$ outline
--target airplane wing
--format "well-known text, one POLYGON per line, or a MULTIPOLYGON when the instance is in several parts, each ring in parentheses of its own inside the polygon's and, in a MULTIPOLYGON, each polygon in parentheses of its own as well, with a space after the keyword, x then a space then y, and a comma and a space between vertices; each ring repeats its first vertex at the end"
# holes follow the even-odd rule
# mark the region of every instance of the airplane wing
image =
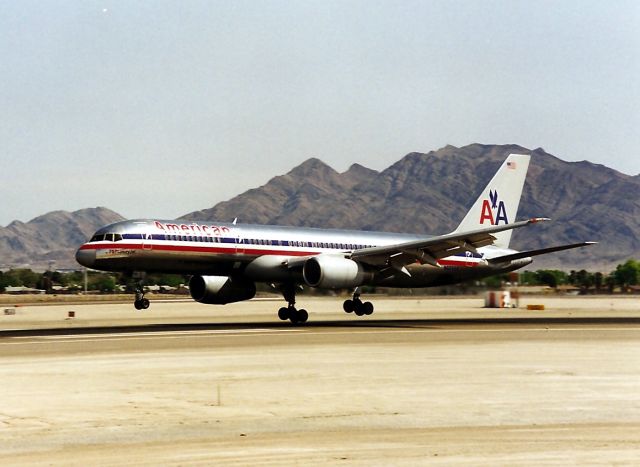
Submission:
POLYGON ((389 267, 407 274, 406 265, 418 261, 440 267, 436 260, 465 251, 476 253, 478 248, 492 244, 496 238, 491 234, 526 226, 530 224, 550 220, 546 218, 534 218, 514 223, 463 232, 456 232, 427 239, 385 246, 367 248, 354 251, 351 256, 352 260, 380 267, 389 267))
POLYGON ((599 242, 582 242, 580 243, 563 245, 534 250, 524 251, 512 254, 491 258, 487 258, 487 262, 495 264, 498 263, 507 262, 515 260, 549 253, 597 244, 599 242))

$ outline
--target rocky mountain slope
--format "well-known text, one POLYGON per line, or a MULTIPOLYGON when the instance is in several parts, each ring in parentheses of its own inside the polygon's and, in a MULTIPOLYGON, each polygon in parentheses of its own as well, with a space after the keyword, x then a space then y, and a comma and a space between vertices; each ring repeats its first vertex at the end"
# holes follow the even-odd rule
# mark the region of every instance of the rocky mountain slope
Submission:
MULTIPOLYGON (((339 173, 318 159, 309 159, 286 174, 274 178, 267 183, 207 209, 187 214, 182 218, 203 221, 230 221, 237 217, 241 223, 252 223, 442 234, 454 229, 483 188, 509 153, 526 153, 532 156, 518 215, 520 219, 539 216, 551 217, 553 221, 514 231, 512 246, 518 249, 529 249, 588 240, 602 242, 597 246, 535 258, 534 268, 586 269, 607 271, 629 258, 640 258, 640 176, 632 177, 603 166, 585 162, 565 162, 540 149, 531 150, 515 145, 486 145, 475 144, 459 148, 451 146, 427 153, 410 153, 380 173, 355 163, 345 172, 339 173)), ((53 260, 56 267, 75 267, 74 250, 99 227, 123 219, 120 215, 104 207, 73 212, 58 211, 41 216, 27 223, 15 222, 0 230, 0 267, 23 265, 43 269, 53 260)))
POLYGON ((603 166, 585 162, 564 162, 541 149, 531 150, 515 145, 486 145, 474 144, 460 148, 450 146, 427 153, 411 153, 383 171, 378 172, 355 165, 341 174, 317 159, 310 159, 283 176, 276 177, 263 186, 246 192, 211 208, 185 215, 184 219, 207 220, 230 220, 238 216, 240 222, 357 229, 440 234, 453 230, 486 184, 509 153, 524 153, 532 156, 518 218, 549 216, 554 221, 514 232, 512 246, 520 250, 590 240, 602 242, 598 246, 536 258, 535 267, 607 269, 630 257, 640 257, 640 176, 632 177, 603 166))
POLYGON ((6 227, 0 229, 0 264, 3 268, 12 267, 27 267, 39 270, 46 270, 52 261, 55 268, 77 268, 74 257, 76 248, 84 242, 100 227, 124 219, 120 215, 106 208, 100 207, 71 212, 63 211, 55 211, 38 217, 26 223, 15 221, 6 227))

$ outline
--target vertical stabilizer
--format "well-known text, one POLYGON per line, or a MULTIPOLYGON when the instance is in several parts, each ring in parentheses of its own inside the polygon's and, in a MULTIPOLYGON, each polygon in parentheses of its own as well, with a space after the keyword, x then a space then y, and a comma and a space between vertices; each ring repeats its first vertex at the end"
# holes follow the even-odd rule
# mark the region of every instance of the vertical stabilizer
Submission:
MULTIPOLYGON (((496 225, 502 225, 515 222, 518 208, 530 159, 529 155, 510 154, 480 195, 455 231, 458 232, 475 230, 496 225)), ((496 237, 495 245, 504 248, 509 246, 512 230, 492 234, 496 237)))

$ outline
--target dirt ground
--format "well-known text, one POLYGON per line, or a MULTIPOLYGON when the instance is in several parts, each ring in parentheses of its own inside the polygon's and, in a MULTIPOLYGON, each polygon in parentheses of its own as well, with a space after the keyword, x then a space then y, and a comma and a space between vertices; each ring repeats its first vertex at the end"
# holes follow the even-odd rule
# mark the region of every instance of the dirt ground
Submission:
POLYGON ((297 327, 278 322, 275 313, 280 301, 260 300, 223 307, 209 307, 189 302, 154 302, 147 312, 137 312, 128 304, 75 305, 76 318, 68 318, 68 305, 20 307, 16 315, 0 316, 0 378, 3 394, 0 404, 0 462, 4 465, 214 465, 603 465, 636 465, 640 456, 640 328, 637 299, 532 299, 533 303, 544 302, 546 311, 485 310, 480 299, 420 299, 377 299, 375 315, 359 319, 341 312, 338 299, 311 299, 301 303, 310 313, 310 325, 297 327), (66 328, 77 333, 11 335, 7 329, 66 328), (548 321, 495 321, 504 317, 531 317, 531 313, 548 321), (142 325, 134 330, 96 328, 132 324, 142 325), (557 318, 592 317, 591 321, 553 320, 557 318), (179 327, 184 323, 206 323, 199 327, 179 327))

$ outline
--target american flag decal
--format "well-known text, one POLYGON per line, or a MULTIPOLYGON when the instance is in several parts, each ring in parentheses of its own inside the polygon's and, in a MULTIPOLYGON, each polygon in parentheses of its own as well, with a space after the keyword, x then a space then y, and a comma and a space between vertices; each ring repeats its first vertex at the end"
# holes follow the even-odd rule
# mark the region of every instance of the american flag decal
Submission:
POLYGON ((516 163, 511 161, 510 161, 508 162, 507 163, 507 168, 512 169, 516 169, 516 163))

